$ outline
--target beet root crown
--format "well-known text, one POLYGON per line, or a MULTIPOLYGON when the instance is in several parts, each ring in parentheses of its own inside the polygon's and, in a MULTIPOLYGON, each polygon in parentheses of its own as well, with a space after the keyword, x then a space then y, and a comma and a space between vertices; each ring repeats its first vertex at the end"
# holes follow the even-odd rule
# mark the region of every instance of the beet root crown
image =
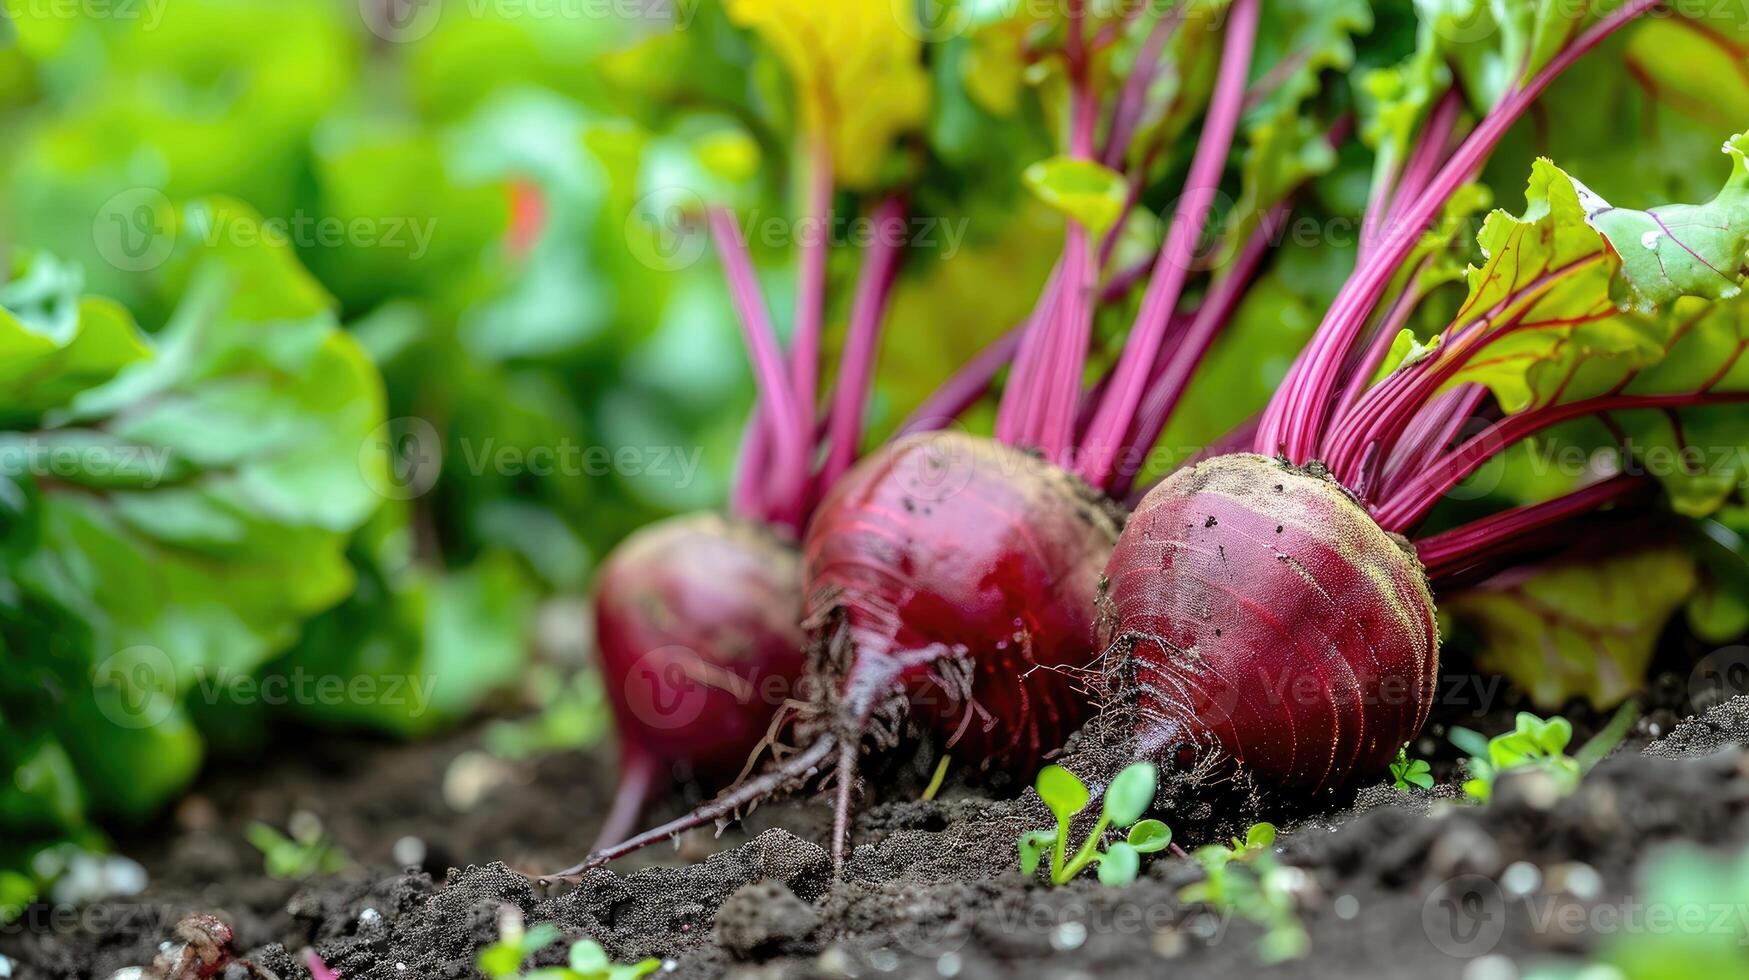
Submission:
POLYGON ((1272 784, 1314 791, 1387 766, 1399 747, 1417 735, 1430 710, 1438 672, 1438 637, 1433 599, 1421 566, 1405 542, 1383 530, 1341 486, 1315 468, 1303 469, 1256 454, 1220 456, 1180 471, 1151 491, 1134 512, 1111 558, 1100 606, 1100 635, 1108 646, 1116 709, 1130 712, 1138 756, 1180 768, 1234 764, 1272 784))

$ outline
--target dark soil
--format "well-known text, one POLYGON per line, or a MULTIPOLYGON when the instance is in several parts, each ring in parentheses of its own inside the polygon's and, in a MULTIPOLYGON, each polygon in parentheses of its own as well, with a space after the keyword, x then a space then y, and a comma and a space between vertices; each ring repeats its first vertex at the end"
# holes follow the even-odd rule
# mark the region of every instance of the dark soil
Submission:
MULTIPOLYGON (((1201 795, 1202 809, 1164 812, 1187 848, 1262 817, 1281 823, 1280 862, 1299 870, 1295 892, 1312 951, 1308 958, 1268 967, 1257 958, 1262 927, 1179 901, 1178 889, 1202 876, 1193 860, 1160 855, 1129 888, 1108 889, 1090 878, 1055 889, 1021 878, 1013 865, 1016 835, 1050 822, 1034 796, 997 801, 952 784, 940 801, 897 800, 863 808, 846 878, 832 880, 820 807, 806 801, 763 807, 717 842, 706 833, 587 876, 573 887, 539 885, 512 868, 536 872, 570 864, 589 840, 612 783, 609 750, 509 764, 479 755, 477 731, 410 747, 304 735, 268 764, 219 767, 164 825, 143 829, 122 848, 146 865, 152 883, 143 896, 73 909, 42 906, 0 933, 0 966, 23 978, 144 977, 185 914, 211 912, 234 926, 236 951, 284 980, 307 977, 297 951, 312 945, 348 980, 473 977, 476 951, 495 937, 503 908, 562 927, 566 941, 594 937, 620 962, 656 956, 675 977, 1331 976, 1515 977, 1501 968, 1585 954, 1598 937, 1535 925, 1552 903, 1611 904, 1630 894, 1643 859, 1671 840, 1739 850, 1749 833, 1749 698, 1739 698, 1670 730, 1683 685, 1664 683, 1671 699, 1639 724, 1637 751, 1618 751, 1563 800, 1541 776, 1504 779, 1485 808, 1459 803, 1453 752, 1435 737, 1425 741, 1441 785, 1409 796, 1383 785, 1312 801, 1271 801, 1238 791, 1201 795), (254 820, 285 828, 297 810, 316 815, 355 867, 305 884, 271 880, 243 831, 254 820), (1449 909, 1478 909, 1454 922, 1449 909)), ((1442 703, 1438 735, 1451 723, 1491 732, 1510 727, 1510 698, 1473 711, 1460 699, 1442 703)), ((538 962, 560 964, 565 945, 555 943, 538 962)), ((1573 711, 1580 733, 1604 719, 1573 711)))

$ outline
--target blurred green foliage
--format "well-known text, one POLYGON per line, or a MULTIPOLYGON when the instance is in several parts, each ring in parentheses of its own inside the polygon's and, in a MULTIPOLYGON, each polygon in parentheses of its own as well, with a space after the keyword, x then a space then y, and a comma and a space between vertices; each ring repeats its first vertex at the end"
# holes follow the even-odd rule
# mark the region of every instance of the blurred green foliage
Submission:
MULTIPOLYGON (((96 847, 93 821, 145 819, 198 769, 207 748, 257 750, 276 717, 416 735, 458 719, 521 673, 543 593, 582 590, 596 555, 652 516, 720 502, 749 391, 743 357, 711 262, 667 260, 626 246, 639 202, 664 186, 702 187, 699 135, 753 115, 754 92, 712 84, 701 58, 696 105, 636 95, 615 80, 648 70, 668 34, 656 23, 486 5, 396 27, 353 0, 183 0, 169 4, 5 5, 0 19, 0 861, 10 902, 29 882, 32 854, 70 836, 96 847), (640 457, 597 465, 592 447, 650 447, 640 457)), ((700 10, 695 49, 713 52, 717 81, 750 77, 751 48, 720 10, 700 10)))

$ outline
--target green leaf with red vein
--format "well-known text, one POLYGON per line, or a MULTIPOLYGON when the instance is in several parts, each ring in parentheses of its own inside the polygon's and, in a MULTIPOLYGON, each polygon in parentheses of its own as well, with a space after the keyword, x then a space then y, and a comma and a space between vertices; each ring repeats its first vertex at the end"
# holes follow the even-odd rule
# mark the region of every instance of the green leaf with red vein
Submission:
POLYGON ((1575 559, 1521 569, 1441 601, 1442 612, 1477 633, 1481 640, 1477 668, 1504 674, 1527 692, 1540 708, 1556 708, 1578 696, 1601 708, 1611 707, 1643 687, 1646 670, 1664 624, 1683 607, 1698 582, 1693 559, 1681 548, 1666 546, 1604 558, 1575 559))

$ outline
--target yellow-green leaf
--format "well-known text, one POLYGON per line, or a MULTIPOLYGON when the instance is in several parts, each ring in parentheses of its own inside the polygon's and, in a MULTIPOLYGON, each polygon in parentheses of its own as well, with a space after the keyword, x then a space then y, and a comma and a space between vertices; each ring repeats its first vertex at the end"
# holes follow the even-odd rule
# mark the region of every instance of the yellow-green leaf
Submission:
POLYGON ((829 146, 837 178, 848 187, 866 186, 876 179, 887 147, 895 136, 922 122, 928 107, 928 82, 920 59, 921 33, 909 4, 879 0, 728 0, 728 11, 733 21, 756 32, 784 63, 794 84, 806 128, 829 146))

